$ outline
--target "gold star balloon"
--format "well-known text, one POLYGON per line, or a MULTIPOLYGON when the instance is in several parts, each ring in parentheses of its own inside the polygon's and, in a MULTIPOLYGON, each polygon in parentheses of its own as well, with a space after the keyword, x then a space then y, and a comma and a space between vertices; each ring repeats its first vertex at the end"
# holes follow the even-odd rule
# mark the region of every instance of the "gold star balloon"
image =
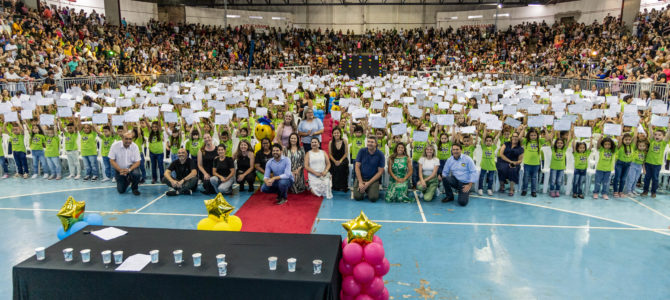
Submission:
POLYGON ((65 232, 75 223, 82 220, 85 209, 85 201, 78 202, 71 196, 69 196, 65 203, 59 211, 57 215, 61 222, 65 232))
POLYGON ((204 200, 204 203, 210 216, 214 216, 216 219, 228 222, 228 217, 235 208, 227 202, 220 192, 214 199, 204 200))
POLYGON ((348 238, 348 242, 372 242, 373 240, 374 233, 378 231, 382 226, 369 220, 362 210, 360 215, 354 219, 342 224, 342 225, 347 232, 348 238))

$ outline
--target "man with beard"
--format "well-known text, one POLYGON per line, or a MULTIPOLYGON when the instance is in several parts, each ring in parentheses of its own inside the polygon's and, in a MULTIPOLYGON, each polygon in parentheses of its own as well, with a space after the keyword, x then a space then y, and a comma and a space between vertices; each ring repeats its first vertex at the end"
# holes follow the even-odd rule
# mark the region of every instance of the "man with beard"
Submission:
POLYGON ((284 204, 287 200, 287 192, 294 182, 294 178, 291 169, 291 163, 290 159, 282 155, 282 146, 278 144, 272 144, 272 154, 273 158, 266 163, 264 177, 264 183, 261 188, 261 192, 268 193, 277 193, 277 200, 276 204, 279 205, 284 204))

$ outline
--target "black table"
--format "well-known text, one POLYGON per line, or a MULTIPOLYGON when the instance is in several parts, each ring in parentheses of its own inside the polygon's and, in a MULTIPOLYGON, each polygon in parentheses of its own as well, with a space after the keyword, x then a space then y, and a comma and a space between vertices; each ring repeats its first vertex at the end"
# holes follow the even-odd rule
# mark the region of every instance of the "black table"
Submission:
POLYGON ((129 233, 108 242, 86 232, 101 229, 106 226, 89 226, 46 249, 46 259, 38 262, 34 256, 13 267, 13 299, 237 299, 338 299, 341 279, 337 266, 341 255, 341 237, 336 235, 312 235, 206 231, 118 227, 129 233), (147 265, 141 272, 118 272, 113 262, 107 269, 102 262, 101 250, 124 250, 124 259, 136 253, 148 254, 153 249, 160 250, 159 263, 147 265), (216 254, 226 253, 227 277, 219 277, 216 262, 216 254), (74 261, 64 262, 62 250, 66 248, 74 248, 74 261), (83 249, 91 249, 91 263, 82 263, 79 252, 83 249), (268 271, 268 256, 278 256, 278 266, 276 271, 268 271), (183 262, 180 266, 175 264, 172 252, 177 249, 183 249, 183 262), (294 256, 297 260, 296 272, 288 273, 286 259, 294 256), (313 259, 321 259, 323 263, 321 275, 313 275, 313 259), (191 255, 197 252, 202 253, 202 265, 197 268, 193 267, 191 255))

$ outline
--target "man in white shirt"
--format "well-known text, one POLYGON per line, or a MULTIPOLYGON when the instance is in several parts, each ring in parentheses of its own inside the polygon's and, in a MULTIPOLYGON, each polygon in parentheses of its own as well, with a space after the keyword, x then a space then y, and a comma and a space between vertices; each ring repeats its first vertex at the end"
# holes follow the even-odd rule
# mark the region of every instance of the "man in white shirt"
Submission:
POLYGON ((132 193, 137 196, 141 194, 138 189, 138 185, 141 177, 141 173, 139 169, 141 159, 138 146, 133 141, 133 136, 132 132, 126 132, 123 136, 122 141, 118 141, 113 144, 110 149, 109 156, 111 166, 116 170, 116 175, 117 189, 119 193, 126 193, 128 185, 131 185, 132 193))

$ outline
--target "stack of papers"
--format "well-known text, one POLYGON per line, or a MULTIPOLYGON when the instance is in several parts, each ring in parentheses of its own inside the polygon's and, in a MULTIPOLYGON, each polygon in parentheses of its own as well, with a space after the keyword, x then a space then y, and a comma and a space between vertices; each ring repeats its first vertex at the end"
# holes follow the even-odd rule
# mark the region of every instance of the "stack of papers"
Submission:
POLYGON ((107 241, 125 235, 127 232, 123 230, 113 227, 109 227, 107 228, 91 232, 94 235, 102 239, 107 241))

